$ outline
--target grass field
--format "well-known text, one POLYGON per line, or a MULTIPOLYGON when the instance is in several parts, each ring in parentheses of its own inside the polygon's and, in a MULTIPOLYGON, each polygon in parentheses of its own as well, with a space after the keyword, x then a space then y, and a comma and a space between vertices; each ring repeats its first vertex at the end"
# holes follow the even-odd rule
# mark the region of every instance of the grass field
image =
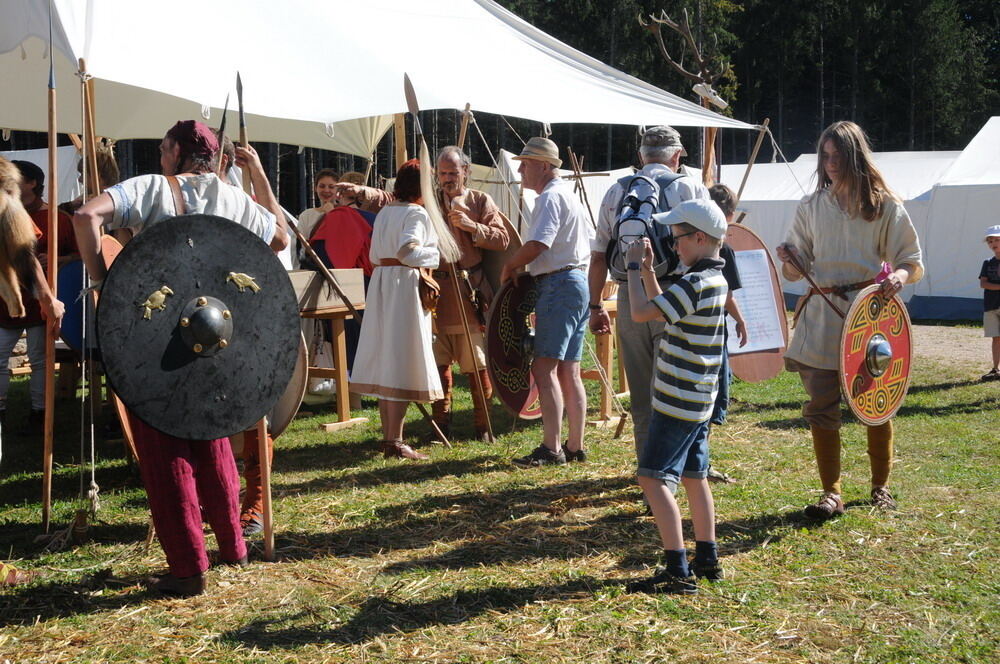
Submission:
MULTIPOLYGON (((511 420, 496 407, 497 430, 505 432, 495 446, 463 441, 450 450, 434 445, 429 463, 388 462, 376 454, 377 412, 368 409, 373 424, 330 435, 316 431, 329 414, 299 419, 279 442, 273 471, 279 562, 260 563, 260 541, 254 540, 255 561, 248 569, 212 568, 206 595, 187 600, 163 600, 147 594, 137 580, 165 564, 157 544, 144 551, 147 521, 144 495, 118 447, 100 447, 97 475, 103 503, 88 543, 57 553, 39 555, 40 442, 10 435, 5 440, 0 495, 0 557, 43 573, 33 585, 0 590, 0 662, 633 662, 996 662, 1000 656, 1000 553, 997 534, 1000 523, 1000 386, 972 380, 968 367, 920 362, 909 398, 896 421, 897 457, 893 480, 901 511, 875 514, 867 507, 868 475, 863 428, 853 422, 844 428, 845 516, 820 526, 803 518, 801 508, 819 494, 810 445, 799 411, 804 392, 792 374, 761 385, 736 384, 730 422, 713 436, 714 464, 739 479, 738 485, 716 486, 720 548, 728 578, 686 598, 624 594, 623 581, 649 573, 658 548, 653 524, 638 501, 631 439, 612 440, 610 430, 587 430, 591 462, 529 471, 514 470, 508 458, 536 446, 541 430, 534 424, 511 432, 511 420)), ((72 405, 59 417, 65 440, 56 446, 55 521, 65 525, 77 506, 80 454, 72 405)), ((471 430, 468 394, 463 390, 456 418, 458 434, 471 430)), ((15 423, 25 398, 23 384, 16 384, 11 408, 15 423)), ((428 433, 411 408, 411 439, 428 433)))

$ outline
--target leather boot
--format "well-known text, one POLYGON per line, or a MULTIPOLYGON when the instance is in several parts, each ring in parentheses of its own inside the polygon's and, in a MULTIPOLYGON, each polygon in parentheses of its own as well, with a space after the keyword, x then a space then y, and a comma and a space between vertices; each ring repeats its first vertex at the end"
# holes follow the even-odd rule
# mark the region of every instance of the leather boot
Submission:
POLYGON ((190 577, 179 578, 170 573, 166 573, 146 578, 143 582, 149 590, 166 595, 180 597, 189 597, 201 594, 205 591, 205 577, 200 573, 190 577))
POLYGON ((841 442, 839 429, 823 429, 812 425, 811 430, 817 465, 824 492, 839 495, 841 491, 841 442))
POLYGON ((451 419, 453 384, 453 377, 452 370, 450 365, 439 365, 437 367, 444 395, 443 399, 432 402, 432 418, 441 430, 445 437, 450 439, 451 435, 450 427, 451 419))
POLYGON ((430 456, 415 451, 408 445, 398 440, 393 441, 381 441, 381 450, 385 458, 403 458, 413 460, 426 460, 430 456))
POLYGON ((477 438, 486 442, 494 442, 487 439, 489 435, 489 428, 487 424, 487 411, 492 395, 492 387, 486 370, 482 370, 478 373, 482 381, 485 400, 479 390, 479 384, 474 373, 465 374, 468 379, 473 400, 473 408, 474 426, 477 438))

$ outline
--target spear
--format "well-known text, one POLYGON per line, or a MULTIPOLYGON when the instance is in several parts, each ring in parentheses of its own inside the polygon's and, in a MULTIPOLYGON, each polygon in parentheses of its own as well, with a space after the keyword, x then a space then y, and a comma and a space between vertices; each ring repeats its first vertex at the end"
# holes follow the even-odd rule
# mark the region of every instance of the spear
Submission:
MULTIPOLYGON (((47 278, 53 299, 57 294, 56 269, 57 271, 58 227, 57 124, 56 87, 54 71, 54 58, 52 32, 52 8, 50 0, 49 5, 49 51, 48 108, 48 172, 49 178, 48 199, 47 278)), ((55 334, 54 321, 49 320, 46 327, 45 366, 45 403, 43 457, 43 480, 42 525, 45 532, 49 531, 51 516, 51 494, 53 461, 55 366, 55 334)))
MULTIPOLYGON (((408 107, 413 119, 415 132, 419 138, 422 199, 429 215, 437 217, 436 222, 444 226, 443 215, 437 204, 436 193, 431 188, 429 173, 431 168, 429 152, 418 116, 419 108, 414 90, 408 75, 404 73, 404 89, 408 107)), ((482 379, 482 370, 473 343, 464 300, 458 279, 457 271, 459 267, 457 260, 449 271, 457 305, 459 309, 465 337, 474 366, 474 378, 482 401, 483 411, 486 419, 487 431, 490 442, 495 441, 486 394, 482 379)))
MULTIPOLYGON (((248 147, 248 142, 245 113, 243 95, 243 87, 241 77, 239 72, 237 72, 236 84, 238 100, 239 130, 239 142, 244 148, 248 147)), ((243 184, 243 190, 249 194, 252 194, 252 185, 249 173, 245 168, 242 174, 243 184)))
MULTIPOLYGON (((218 139, 219 147, 215 170, 221 178, 222 174, 220 172, 223 153, 222 147, 227 120, 228 106, 230 98, 229 92, 227 95, 221 120, 218 132, 218 139)), ((228 166, 232 167, 233 163, 228 166)))

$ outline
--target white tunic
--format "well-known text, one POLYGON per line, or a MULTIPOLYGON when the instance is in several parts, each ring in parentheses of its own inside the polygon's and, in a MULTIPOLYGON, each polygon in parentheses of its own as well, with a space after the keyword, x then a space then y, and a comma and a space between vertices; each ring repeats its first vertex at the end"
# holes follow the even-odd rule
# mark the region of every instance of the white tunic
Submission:
POLYGON ((427 402, 444 398, 432 350, 431 315, 422 308, 418 292, 418 273, 415 267, 437 268, 439 264, 437 237, 423 208, 415 204, 393 203, 383 208, 376 217, 369 256, 373 264, 378 266, 382 259, 397 259, 404 265, 376 267, 368 289, 359 343, 351 378, 351 391, 390 400, 427 402), (415 243, 414 248, 406 248, 409 243, 415 243))
MULTIPOLYGON (((840 208, 835 199, 826 189, 807 196, 799 203, 793 225, 785 241, 797 249, 803 265, 820 287, 844 286, 872 279, 880 272, 883 261, 889 262, 894 269, 905 267, 911 272, 907 283, 915 283, 923 276, 923 268, 918 236, 902 204, 891 199, 885 201, 882 216, 870 222, 860 218, 852 218, 840 208)), ((839 370, 839 346, 844 320, 817 294, 806 302, 784 356, 801 364, 820 369, 839 370)), ((853 291, 844 299, 831 294, 831 299, 845 313, 859 292, 853 291)))

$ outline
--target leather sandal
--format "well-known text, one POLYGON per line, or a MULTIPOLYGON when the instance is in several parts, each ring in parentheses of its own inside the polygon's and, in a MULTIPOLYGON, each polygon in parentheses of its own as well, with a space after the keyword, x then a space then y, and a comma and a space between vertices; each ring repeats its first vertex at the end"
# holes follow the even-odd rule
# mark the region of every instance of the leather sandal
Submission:
POLYGON ((408 445, 398 440, 393 441, 381 441, 381 450, 385 458, 403 458, 413 460, 424 460, 429 459, 428 455, 420 453, 414 450, 408 445))
POLYGON ((807 506, 804 510, 805 516, 814 519, 823 520, 844 514, 845 510, 844 504, 840 495, 827 491, 817 503, 807 506))

